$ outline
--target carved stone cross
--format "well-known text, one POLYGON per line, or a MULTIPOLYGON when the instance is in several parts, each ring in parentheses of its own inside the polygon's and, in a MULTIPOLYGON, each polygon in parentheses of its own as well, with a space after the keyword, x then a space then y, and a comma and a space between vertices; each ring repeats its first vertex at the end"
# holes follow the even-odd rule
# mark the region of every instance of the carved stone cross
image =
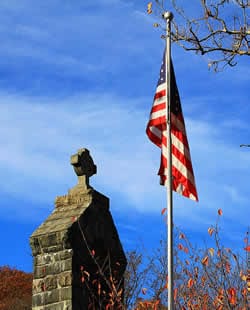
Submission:
POLYGON ((92 175, 96 174, 97 170, 96 166, 93 161, 92 157, 91 157, 88 149, 82 148, 78 150, 77 154, 72 155, 71 158, 71 165, 73 165, 74 170, 76 174, 78 177, 78 185, 76 186, 86 189, 91 188, 89 184, 89 179, 92 175))

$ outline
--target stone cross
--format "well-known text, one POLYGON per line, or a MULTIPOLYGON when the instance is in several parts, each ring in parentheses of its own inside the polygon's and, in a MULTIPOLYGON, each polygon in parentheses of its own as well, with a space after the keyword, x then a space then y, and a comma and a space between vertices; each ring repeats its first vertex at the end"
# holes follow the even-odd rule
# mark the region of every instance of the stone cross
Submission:
POLYGON ((72 164, 75 172, 78 177, 78 183, 77 187, 82 187, 80 188, 86 189, 91 188, 89 184, 89 178, 93 175, 97 173, 97 169, 91 156, 90 155, 89 150, 84 148, 82 148, 78 150, 77 154, 72 155, 71 158, 71 166, 72 164))

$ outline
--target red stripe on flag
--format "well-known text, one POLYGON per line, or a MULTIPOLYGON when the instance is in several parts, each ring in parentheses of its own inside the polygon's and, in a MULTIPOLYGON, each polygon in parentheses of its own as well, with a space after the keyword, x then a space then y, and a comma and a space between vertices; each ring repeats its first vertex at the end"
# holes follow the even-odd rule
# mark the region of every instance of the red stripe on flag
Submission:
MULTIPOLYGON (((179 95, 175 79, 173 68, 171 66, 171 93, 175 96, 171 96, 173 101, 171 104, 171 126, 172 148, 172 172, 173 182, 172 184, 173 190, 191 199, 198 201, 198 197, 195 182, 190 153, 183 115, 181 109, 179 95)), ((166 130, 166 90, 167 84, 164 76, 167 68, 162 67, 161 69, 159 82, 154 98, 153 106, 151 110, 149 121, 147 125, 146 132, 149 139, 156 145, 161 148, 161 161, 159 173, 162 185, 167 185, 167 160, 166 151, 167 147, 166 130)))

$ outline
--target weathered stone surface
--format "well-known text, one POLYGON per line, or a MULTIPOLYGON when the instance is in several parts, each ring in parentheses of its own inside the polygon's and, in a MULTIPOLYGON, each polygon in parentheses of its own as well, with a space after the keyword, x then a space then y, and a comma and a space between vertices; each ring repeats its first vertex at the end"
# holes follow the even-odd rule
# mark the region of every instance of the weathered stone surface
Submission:
POLYGON ((45 298, 44 294, 33 294, 32 299, 32 306, 36 307, 39 306, 43 306, 45 302, 45 298))
POLYGON ((67 300, 71 300, 72 298, 72 287, 70 286, 68 287, 64 287, 60 289, 60 297, 59 297, 61 301, 67 300))
POLYGON ((62 302, 56 303, 48 305, 47 305, 40 307, 34 307, 31 309, 36 310, 72 310, 72 305, 71 301, 64 301, 62 302))
MULTIPOLYGON (((118 283, 123 283, 122 279, 126 264, 126 259, 109 208, 109 199, 100 193, 94 190, 89 184, 89 177, 96 173, 96 167, 87 149, 80 149, 77 154, 71 156, 71 162, 78 177, 78 184, 68 191, 67 195, 57 197, 55 201, 55 208, 51 215, 46 219, 30 237, 30 243, 34 259, 34 274, 33 287, 32 310, 79 310, 88 309, 93 294, 97 294, 96 288, 93 283, 99 280, 108 295, 109 291, 103 278, 100 274, 96 265, 96 260, 102 267, 105 261, 116 275, 118 283), (83 271, 90 275, 83 282, 83 271), (92 253, 94 253, 95 261, 93 259, 92 253)), ((100 310, 105 309, 105 304, 104 302, 100 310)), ((109 279, 110 275, 106 273, 106 279, 109 279)))
POLYGON ((69 272, 62 273, 58 275, 58 287, 64 287, 72 285, 72 273, 71 271, 69 272))
POLYGON ((46 305, 49 304, 55 303, 59 302, 59 297, 60 289, 52 289, 54 290, 46 291, 44 294, 44 302, 46 305))

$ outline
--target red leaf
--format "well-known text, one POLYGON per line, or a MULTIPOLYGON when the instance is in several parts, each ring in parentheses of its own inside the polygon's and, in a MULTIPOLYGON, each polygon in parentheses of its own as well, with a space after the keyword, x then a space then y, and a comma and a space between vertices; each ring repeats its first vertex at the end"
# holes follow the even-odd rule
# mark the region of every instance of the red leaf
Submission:
POLYGON ((221 216, 223 214, 222 209, 218 209, 218 215, 221 216))
POLYGON ((182 244, 178 244, 178 248, 179 250, 183 250, 184 248, 182 244))
POLYGON ((246 250, 244 251, 250 252, 250 245, 249 245, 243 249, 246 250))
POLYGON ((174 291, 174 300, 175 302, 177 298, 178 288, 175 288, 174 291))
POLYGON ((161 212, 161 215, 164 215, 165 211, 166 213, 167 208, 163 208, 161 212))
POLYGON ((245 297, 247 296, 247 289, 245 288, 243 288, 241 292, 242 296, 245 297))
POLYGON ((179 238, 180 239, 185 239, 185 235, 182 233, 180 233, 179 238))
POLYGON ((187 286, 189 288, 191 288, 193 286, 194 282, 194 281, 191 277, 188 281, 187 286))
POLYGON ((229 288, 228 291, 229 296, 228 298, 231 305, 236 305, 236 289, 234 288, 229 288))
POLYGON ((225 268, 227 273, 230 273, 231 267, 231 265, 227 262, 226 261, 225 268))

